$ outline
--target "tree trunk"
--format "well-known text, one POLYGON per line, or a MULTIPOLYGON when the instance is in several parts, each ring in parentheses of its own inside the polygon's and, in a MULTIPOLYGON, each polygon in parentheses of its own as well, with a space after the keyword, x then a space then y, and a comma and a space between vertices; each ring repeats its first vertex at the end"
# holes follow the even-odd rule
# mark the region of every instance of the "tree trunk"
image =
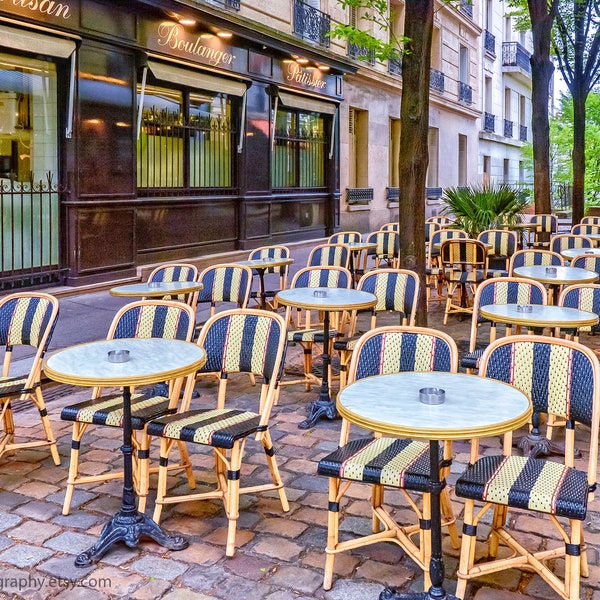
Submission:
POLYGON ((534 168, 534 188, 535 210, 537 214, 546 214, 551 212, 550 168, 549 90, 549 86, 554 67, 550 59, 551 33, 556 10, 556 0, 553 1, 549 11, 548 0, 528 0, 528 4, 532 28, 533 46, 533 53, 530 60, 532 72, 532 133, 534 168))
POLYGON ((402 60, 401 135, 400 139, 399 178, 400 186, 399 213, 402 226, 400 240, 400 267, 416 271, 421 281, 421 293, 417 316, 417 325, 427 326, 427 307, 425 289, 425 211, 426 177, 429 159, 428 153, 429 103, 430 61, 433 24, 433 0, 406 0, 404 34, 410 41, 402 60))
POLYGON ((572 154, 573 176, 572 205, 572 223, 579 223, 584 215, 585 172, 586 167, 585 158, 585 130, 586 108, 586 99, 587 95, 578 90, 579 93, 573 95, 573 145, 572 154))

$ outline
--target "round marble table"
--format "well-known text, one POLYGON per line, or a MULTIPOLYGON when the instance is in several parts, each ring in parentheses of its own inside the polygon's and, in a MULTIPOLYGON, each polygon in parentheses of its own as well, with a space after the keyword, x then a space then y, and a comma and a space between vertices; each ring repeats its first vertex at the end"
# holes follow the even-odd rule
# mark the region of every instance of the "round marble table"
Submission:
POLYGON ((580 268, 567 266, 563 266, 549 267, 541 265, 533 265, 531 266, 523 266, 514 268, 513 274, 518 277, 523 277, 537 281, 543 284, 548 285, 552 301, 555 302, 557 298, 556 289, 562 285, 569 285, 581 283, 592 283, 598 280, 599 275, 595 272, 580 268), (550 268, 555 269, 554 273, 549 272, 550 268))
POLYGON ((265 285, 264 278, 266 271, 271 268, 285 266, 295 263, 294 259, 287 257, 264 257, 259 259, 237 261, 236 264, 244 265, 256 270, 259 277, 259 290, 261 301, 260 308, 265 310, 267 306, 265 285))
POLYGON ((196 372, 206 361, 206 352, 197 345, 189 342, 159 338, 125 338, 86 343, 59 350, 46 358, 44 365, 45 374, 56 381, 79 386, 123 386, 123 439, 124 479, 121 509, 104 527, 98 540, 91 548, 76 557, 75 566, 84 567, 97 562, 116 541, 123 541, 130 547, 135 547, 142 536, 150 537, 161 545, 175 551, 188 546, 188 540, 179 536, 170 536, 148 517, 138 512, 135 503, 135 493, 133 483, 131 409, 131 387, 172 380, 196 372), (129 360, 122 362, 110 362, 108 352, 129 350, 129 360))
POLYGON ((173 296, 191 293, 202 290, 203 284, 198 282, 190 281, 174 281, 172 282, 163 281, 159 282, 147 282, 122 285, 111 288, 109 293, 114 296, 127 297, 144 297, 161 298, 167 296, 173 296))
POLYGON ((365 309, 374 306, 377 301, 377 297, 371 293, 353 289, 339 288, 293 288, 279 292, 276 296, 277 302, 282 305, 302 309, 323 311, 324 315, 323 324, 323 358, 321 385, 318 400, 309 404, 309 416, 298 425, 302 429, 312 428, 321 417, 332 419, 337 416, 335 405, 329 394, 329 368, 330 364, 329 345, 329 334, 330 312, 365 309))
POLYGON ((360 257, 361 253, 370 250, 375 250, 377 247, 377 243, 373 242, 366 242, 363 241, 359 242, 353 242, 345 243, 345 245, 349 247, 351 252, 351 257, 349 265, 352 276, 352 287, 355 287, 355 276, 358 271, 356 261, 360 257))
POLYGON ((499 381, 478 376, 440 372, 426 373, 405 372, 396 374, 375 376, 359 380, 349 385, 338 394, 337 409, 345 419, 369 430, 387 435, 430 440, 430 466, 432 547, 430 569, 432 584, 429 592, 400 594, 392 588, 384 590, 380 597, 389 600, 409 599, 414 600, 456 600, 443 589, 444 577, 444 566, 442 556, 441 533, 440 493, 444 483, 439 480, 439 441, 476 438, 499 435, 516 429, 528 423, 532 413, 532 404, 524 394, 514 387, 499 381), (445 402, 437 405, 424 404, 419 401, 419 389, 429 387, 442 388, 445 393, 445 402))
POLYGON ((600 248, 568 248, 570 249, 565 249, 560 252, 562 257, 568 260, 572 260, 577 257, 585 254, 600 255, 600 248))

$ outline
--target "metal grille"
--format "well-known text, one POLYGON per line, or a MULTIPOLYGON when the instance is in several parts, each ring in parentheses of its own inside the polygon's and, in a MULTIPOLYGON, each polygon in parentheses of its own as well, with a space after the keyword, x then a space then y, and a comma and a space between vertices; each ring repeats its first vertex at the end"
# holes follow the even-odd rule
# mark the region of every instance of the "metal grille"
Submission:
POLYGON ((495 37, 492 33, 485 29, 484 34, 484 45, 485 51, 491 54, 495 55, 495 37))
POLYGON ((472 87, 467 84, 459 81, 458 84, 459 84, 458 97, 459 101, 468 104, 472 104, 472 87))
POLYGON ((401 58, 390 58, 388 61, 388 69, 389 73, 400 75, 401 75, 402 71, 402 62, 401 58))
POLYGON ((527 142, 527 135, 528 131, 527 126, 521 125, 519 125, 519 140, 523 142, 527 142))
POLYGON ((330 19, 329 15, 315 8, 300 0, 294 0, 294 33, 302 38, 313 42, 323 47, 329 47, 331 38, 327 35, 330 30, 330 19))
POLYGON ((460 3, 460 11, 464 14, 471 18, 473 17, 473 5, 472 0, 461 0, 460 3))
POLYGON ((353 59, 365 61, 370 65, 375 65, 375 55, 374 51, 367 48, 354 43, 348 42, 348 56, 353 59))
POLYGON ((484 115, 484 131, 487 132, 494 133, 495 131, 495 115, 491 114, 492 113, 485 112, 484 115))
POLYGON ((503 66, 509 66, 518 67, 528 73, 531 73, 531 68, 530 59, 531 55, 522 45, 517 42, 504 42, 502 49, 502 61, 503 66))
POLYGON ((444 75, 441 71, 431 68, 430 71, 430 88, 443 93, 444 91, 444 75))
POLYGON ((346 190, 347 194, 346 199, 348 204, 353 205, 367 205, 373 200, 374 196, 374 192, 373 188, 347 188, 346 190))
POLYGON ((59 262, 59 212, 60 194, 64 192, 65 188, 56 184, 52 173, 48 172, 43 180, 23 182, 4 180, 0 186, 0 205, 2 228, 0 232, 0 257, 2 269, 0 275, 0 289, 5 290, 58 282, 65 276, 66 270, 61 268, 59 262))
POLYGON ((504 119, 504 136, 510 138, 514 137, 513 136, 513 122, 507 119, 504 119))
POLYGON ((138 143, 138 161, 137 170, 138 192, 142 195, 150 193, 156 194, 158 190, 168 190, 169 194, 190 195, 199 188, 205 191, 234 187, 233 157, 236 133, 229 118, 221 116, 193 116, 186 120, 177 112, 149 108, 143 112, 143 122, 138 143))

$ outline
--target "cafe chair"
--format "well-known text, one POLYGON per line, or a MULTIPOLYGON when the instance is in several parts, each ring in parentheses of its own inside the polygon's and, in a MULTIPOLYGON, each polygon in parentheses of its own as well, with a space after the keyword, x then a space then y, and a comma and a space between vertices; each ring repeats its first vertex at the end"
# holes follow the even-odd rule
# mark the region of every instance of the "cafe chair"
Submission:
POLYGON ((600 226, 600 216, 587 216, 582 218, 580 223, 583 224, 588 224, 593 225, 600 226))
MULTIPOLYGON (((3 430, 0 434, 0 456, 12 454, 19 449, 49 446, 52 459, 56 465, 60 465, 60 458, 42 392, 42 363, 53 333, 59 311, 59 303, 55 297, 41 292, 18 292, 0 298, 0 342, 5 348, 0 386, 0 414, 3 430), (43 439, 29 441, 15 441, 15 425, 12 406, 15 401, 26 403, 33 402, 39 413, 43 429, 43 439), (31 347, 36 351, 27 373, 16 373, 16 367, 13 363, 13 353, 16 347, 31 347)), ((34 433, 35 429, 29 425, 29 432, 34 433)), ((10 467, 6 467, 5 471, 10 471, 10 467)), ((34 436, 28 435, 29 440, 34 436)))
POLYGON ((330 244, 339 244, 358 243, 362 241, 362 234, 357 231, 342 231, 334 234, 329 237, 327 243, 330 244))
POLYGON ((595 272, 600 275, 600 256, 593 254, 583 254, 576 257, 571 260, 570 266, 578 268, 582 268, 590 271, 595 272))
POLYGON ((434 223, 440 225, 442 228, 451 226, 454 224, 454 220, 449 217, 437 215, 438 216, 433 216, 426 219, 425 223, 434 223))
MULTIPOLYGON (((267 302, 267 306, 273 310, 277 310, 277 304, 275 298, 276 292, 286 289, 289 269, 289 265, 282 265, 266 269, 265 274, 265 288, 266 286, 266 279, 271 273, 279 276, 278 287, 274 289, 265 289, 265 295, 267 302)), ((280 245, 258 247, 249 253, 248 260, 259 260, 263 258, 290 258, 290 251, 286 246, 280 245)), ((261 304, 261 299, 260 290, 251 290, 249 298, 255 301, 259 308, 261 304)), ((258 278, 258 273, 252 269, 254 281, 258 278)))
POLYGON ((595 235, 600 235, 600 225, 596 224, 584 224, 580 223, 573 226, 570 232, 573 235, 580 235, 587 236, 588 234, 595 235))
POLYGON ((582 235, 565 234, 561 234, 553 237, 550 244, 550 250, 558 254, 560 254, 563 250, 575 248, 593 248, 594 246, 592 239, 582 235))
MULTIPOLYGON (((198 270, 195 265, 184 263, 174 263, 160 266, 154 269, 148 277, 148 282, 195 282, 198 276, 198 270)), ((170 295, 163 299, 169 299, 182 301, 188 304, 194 309, 196 308, 198 296, 198 292, 188 293, 190 294, 170 295)), ((150 298, 142 298, 146 300, 150 298)))
MULTIPOLYGON (((121 393, 104 393, 103 388, 93 388, 92 399, 63 407, 60 419, 73 422, 70 462, 63 511, 64 516, 69 514, 75 486, 121 478, 124 472, 118 471, 89 475, 79 475, 81 443, 83 436, 91 425, 121 428, 123 416, 123 398, 121 393)), ((159 338, 191 341, 194 332, 195 312, 189 305, 177 301, 157 300, 142 300, 128 304, 119 310, 113 320, 106 339, 139 338, 159 338)), ((145 511, 149 485, 150 437, 147 431, 147 424, 151 419, 176 411, 183 381, 180 379, 168 386, 168 397, 162 394, 162 386, 143 392, 133 391, 131 401, 132 423, 132 442, 135 453, 134 481, 138 498, 138 511, 145 511)))
POLYGON ((511 257, 509 265, 509 276, 514 276, 514 269, 523 266, 533 266, 537 265, 546 266, 564 266, 564 261, 560 254, 548 250, 536 249, 524 249, 518 251, 511 257))
POLYGON ((315 246, 311 251, 307 263, 307 267, 322 266, 336 266, 348 269, 351 258, 351 252, 349 247, 344 244, 336 243, 334 244, 323 244, 315 246))
MULTIPOLYGON (((416 314, 420 289, 419 276, 414 271, 397 269, 376 269, 362 276, 356 289, 374 294, 377 298, 377 304, 369 310, 371 314, 369 326, 370 331, 377 326, 377 318, 381 313, 398 315, 398 325, 415 325, 416 314)), ((351 337, 335 340, 332 347, 340 353, 340 390, 345 387, 347 369, 355 347, 361 336, 354 333, 351 337)), ((354 311, 350 325, 350 333, 356 332, 357 315, 354 311)))
MULTIPOLYGON (((299 344, 303 350, 303 375, 301 379, 288 379, 282 378, 279 382, 278 390, 283 386, 305 383, 306 391, 310 391, 312 385, 321 385, 321 378, 313 374, 313 348, 316 343, 323 344, 324 336, 322 319, 317 315, 318 311, 287 307, 285 317, 288 330, 287 337, 287 344, 299 344)), ((343 267, 329 267, 307 267, 298 271, 291 282, 290 289, 299 288, 315 288, 319 287, 334 288, 351 288, 351 272, 343 267)), ((330 316, 330 325, 329 338, 331 345, 334 339, 345 333, 345 329, 351 318, 344 312, 340 313, 332 312, 330 316)))
POLYGON ((428 244, 430 240, 432 235, 435 231, 438 231, 443 228, 437 223, 430 222, 426 222, 425 225, 425 239, 426 245, 428 244))
POLYGON ((485 244, 489 244, 493 247, 487 251, 487 277, 503 277, 508 276, 509 263, 511 256, 518 250, 518 236, 516 232, 507 230, 492 229, 481 232, 476 238, 485 244))
MULTIPOLYGON (((207 361, 202 370, 220 373, 218 390, 211 407, 205 393, 197 407, 190 405, 190 396, 178 413, 152 421, 148 427, 149 435, 161 437, 159 477, 156 502, 153 519, 159 523, 164 505, 208 499, 222 499, 228 522, 226 556, 234 556, 240 494, 252 494, 276 490, 284 512, 288 512, 289 507, 282 480, 279 473, 269 429, 269 419, 275 396, 276 383, 285 351, 286 331, 284 319, 276 313, 249 309, 235 309, 218 313, 208 320, 197 343, 207 351, 207 361), (171 495, 168 489, 168 462, 174 445, 181 442, 213 448, 216 480, 216 487, 212 490, 180 495, 171 495), (253 438, 263 446, 271 480, 267 484, 258 476, 256 485, 241 487, 242 462, 247 442, 253 438), (245 394, 243 406, 235 406, 227 397, 228 376, 242 372, 251 372, 262 380, 258 397, 253 400, 255 408, 248 409, 250 398, 245 394)), ((194 479, 188 479, 191 489, 195 488, 194 479)))
POLYGON ((385 265, 392 268, 396 268, 399 266, 400 234, 396 231, 386 230, 373 232, 368 235, 366 241, 377 244, 376 248, 367 252, 368 256, 372 256, 374 260, 374 266, 376 269, 385 265))
POLYGON ((389 222, 380 226, 380 231, 391 231, 400 232, 400 223, 398 222, 389 222))
MULTIPOLYGON (((600 284, 576 284, 565 287, 562 291, 558 299, 558 306, 568 307, 595 313, 600 316, 600 284)), ((578 341, 579 333, 586 332, 592 335, 596 335, 600 330, 600 323, 592 326, 585 326, 572 330, 566 330, 565 332, 569 338, 578 341)), ((600 351, 595 350, 596 354, 600 354, 600 351)))
POLYGON ((558 232, 558 219, 556 215, 548 214, 540 214, 531 216, 530 223, 536 227, 533 231, 533 238, 531 242, 533 248, 544 249, 550 249, 550 239, 558 232))
MULTIPOLYGON (((328 530, 323 588, 327 590, 331 589, 336 554, 382 541, 397 543, 424 572, 426 590, 430 586, 429 563, 431 552, 431 510, 429 486, 430 463, 428 442, 377 435, 365 436, 365 432, 351 435, 351 423, 343 418, 338 448, 318 462, 318 474, 329 478, 328 530), (370 502, 373 532, 365 535, 344 536, 340 540, 340 523, 343 516, 342 501, 354 483, 363 483, 371 486, 370 502), (399 524, 394 516, 399 508, 385 501, 385 494, 391 489, 400 489, 401 495, 416 514, 416 521, 403 525, 399 524), (415 495, 422 495, 421 509, 415 495)), ((458 352, 456 344, 450 336, 437 330, 416 327, 384 326, 367 332, 359 340, 352 356, 348 377, 349 384, 362 378, 407 371, 426 372, 438 371, 457 372, 458 352)), ((447 488, 443 488, 440 498, 443 524, 447 525, 452 545, 457 549, 460 544, 447 488)), ((446 442, 440 457, 440 470, 442 478, 448 473, 452 455, 451 443, 446 442)))
MULTIPOLYGON (((460 366, 465 369, 468 374, 472 374, 479 369, 479 362, 487 345, 495 340, 497 336, 497 324, 481 316, 480 307, 497 304, 531 304, 542 305, 547 304, 547 290, 541 283, 531 280, 527 280, 514 277, 501 277, 486 280, 480 284, 476 291, 473 302, 473 312, 471 321, 469 345, 468 353, 463 356, 460 361, 460 366), (488 342, 483 342, 481 332, 489 327, 488 342)), ((512 331, 511 325, 506 325, 506 333, 511 335, 512 331)))
POLYGON ((487 250, 482 242, 470 239, 448 239, 442 244, 440 258, 443 277, 447 287, 447 297, 443 322, 446 326, 449 314, 472 314, 473 310, 469 292, 474 295, 478 285, 487 278, 487 250))
POLYGON ((469 237, 466 231, 457 229, 449 229, 443 228, 433 232, 430 238, 426 254, 426 266, 425 270, 426 278, 426 293, 427 303, 429 304, 431 297, 430 291, 434 286, 437 291, 437 300, 446 302, 446 298, 443 293, 444 278, 443 277, 443 269, 440 262, 440 252, 443 242, 449 239, 466 239, 469 237))
MULTIPOLYGON (((473 443, 468 467, 455 484, 456 495, 465 499, 464 520, 456 594, 457 598, 465 598, 467 582, 476 577, 484 577, 508 569, 522 569, 536 573, 563 599, 580 600, 580 577, 589 575, 583 531, 588 506, 596 486, 600 413, 600 368, 597 358, 591 350, 576 342, 543 336, 513 336, 497 340, 490 345, 482 357, 480 373, 518 388, 532 400, 534 413, 551 414, 566 421, 564 460, 512 455, 512 431, 505 435, 502 454, 478 457, 478 443, 473 443), (537 531, 547 530, 543 547, 536 541, 533 546, 526 529, 519 524, 533 518, 537 531), (586 444, 586 455, 575 463, 575 436, 578 443, 586 444), (488 548, 477 544, 478 532, 488 548)), ((495 398, 481 398, 482 402, 497 402, 495 398)))

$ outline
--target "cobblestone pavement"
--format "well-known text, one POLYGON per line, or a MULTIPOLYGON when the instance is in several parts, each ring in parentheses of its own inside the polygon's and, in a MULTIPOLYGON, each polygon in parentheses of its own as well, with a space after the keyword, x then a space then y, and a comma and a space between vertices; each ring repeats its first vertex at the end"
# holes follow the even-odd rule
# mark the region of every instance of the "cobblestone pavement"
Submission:
MULTIPOLYGON (((135 550, 118 543, 93 567, 76 569, 73 557, 93 544, 107 519, 120 508, 121 480, 77 486, 70 516, 61 515, 70 450, 71 424, 60 420, 61 407, 89 397, 89 390, 63 385, 47 387, 45 394, 62 461, 61 467, 54 466, 46 449, 25 450, 0 460, 0 598, 91 600, 111 598, 197 600, 206 598, 268 600, 376 600, 384 587, 392 584, 406 591, 423 591, 423 581, 418 569, 396 544, 382 543, 337 555, 333 588, 326 592, 322 587, 327 515, 327 479, 316 475, 317 460, 337 446, 340 421, 320 421, 313 430, 299 430, 297 425, 305 416, 306 402, 315 397, 316 389, 308 394, 302 386, 286 386, 272 415, 271 430, 291 509, 282 514, 276 494, 242 497, 235 557, 225 557, 226 520, 219 502, 207 501, 172 505, 164 510, 161 524, 170 532, 180 532, 191 540, 188 549, 172 552, 144 539, 135 550)), ((469 600, 525 600, 557 597, 538 577, 515 569, 478 580, 468 587, 469 600)), ((121 430, 96 426, 82 439, 81 471, 85 473, 103 473, 121 466, 121 430)), ((589 578, 582 580, 581 599, 600 600, 600 505, 597 499, 591 504, 585 529, 590 567, 589 578)), ((345 506, 344 536, 370 528, 368 486, 355 485, 345 506)), ((514 519, 513 527, 541 546, 550 533, 542 520, 525 513, 514 519)), ((440 308, 433 308, 429 324, 452 333, 464 351, 468 340, 468 319, 460 323, 454 316, 447 327, 442 326, 440 308)), ((243 477, 261 479, 265 472, 262 452, 254 441, 248 441, 243 477)), ((17 405, 16 421, 22 435, 38 436, 41 430, 35 412, 17 405)), ((454 591, 458 552, 443 538, 448 592, 454 591)), ((231 380, 232 392, 243 405, 254 391, 246 375, 231 380)), ((467 443, 456 442, 450 488, 468 459, 467 443)), ((196 467, 212 467, 212 457, 194 446, 191 456, 196 467)), ((201 401, 214 398, 215 383, 203 382, 197 385, 201 401)), ((291 348, 286 364, 292 369, 301 361, 298 348, 291 348)), ((185 491, 184 477, 175 472, 170 477, 170 486, 185 491)), ((400 515, 406 507, 393 491, 387 496, 400 515)), ((499 439, 484 439, 484 451, 500 451, 499 439)), ((147 513, 152 514, 155 478, 153 474, 147 513)), ((452 495, 459 521, 463 503, 452 495)), ((584 344, 598 345, 597 338, 583 337, 584 344)), ((198 482, 213 480, 199 471, 198 482)), ((151 456, 156 460, 158 449, 154 442, 151 456)))

